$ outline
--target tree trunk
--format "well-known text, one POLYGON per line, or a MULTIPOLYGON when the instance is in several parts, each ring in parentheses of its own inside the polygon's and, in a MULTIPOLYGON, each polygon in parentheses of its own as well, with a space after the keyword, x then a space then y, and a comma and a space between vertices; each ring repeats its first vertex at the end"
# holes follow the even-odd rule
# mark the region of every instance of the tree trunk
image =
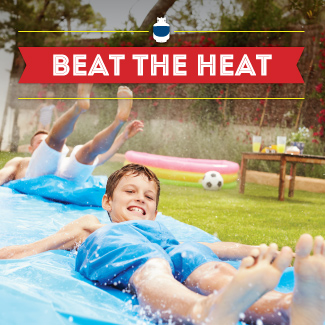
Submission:
POLYGON ((44 19, 46 10, 47 10, 49 3, 50 5, 50 0, 45 0, 44 3, 42 10, 40 12, 37 17, 37 21, 40 22, 44 19))
POLYGON ((145 30, 149 30, 154 23, 157 22, 157 17, 161 17, 165 16, 165 15, 168 10, 177 0, 158 0, 156 4, 154 6, 149 12, 142 23, 139 29, 140 30, 144 31, 145 30))
POLYGON ((1 152, 3 137, 4 133, 5 125, 7 119, 7 115, 10 104, 11 93, 12 87, 11 89, 11 84, 12 72, 14 69, 15 60, 15 56, 14 54, 13 59, 12 66, 10 75, 9 84, 7 92, 7 94, 4 111, 2 118, 2 123, 0 133, 0 150, 1 152))
POLYGON ((18 147, 20 136, 19 128, 18 126, 18 122, 19 110, 17 106, 15 109, 14 118, 14 120, 12 134, 12 138, 10 146, 10 152, 16 152, 18 151, 18 147))
POLYGON ((11 93, 18 85, 18 81, 21 76, 23 72, 25 67, 25 63, 18 49, 14 54, 13 66, 11 71, 9 88, 12 88, 8 92, 8 96, 5 104, 11 107, 15 107, 14 120, 12 132, 12 137, 10 147, 10 152, 18 152, 19 137, 20 138, 19 134, 18 119, 20 113, 19 108, 18 97, 14 98, 13 96, 17 96, 17 92, 11 93), (17 80, 17 84, 12 84, 16 80, 17 80))
MULTIPOLYGON (((71 31, 71 19, 69 18, 65 19, 67 20, 67 25, 68 31, 71 31)), ((67 34, 69 34, 68 32, 67 34)))

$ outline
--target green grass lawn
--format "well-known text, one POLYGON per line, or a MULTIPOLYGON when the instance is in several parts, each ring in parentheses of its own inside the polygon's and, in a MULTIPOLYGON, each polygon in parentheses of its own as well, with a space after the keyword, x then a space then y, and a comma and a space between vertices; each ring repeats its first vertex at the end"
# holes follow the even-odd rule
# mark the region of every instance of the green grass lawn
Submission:
POLYGON ((226 189, 215 192, 207 191, 197 188, 169 186, 162 185, 162 195, 159 210, 166 215, 170 215, 179 220, 200 228, 211 234, 214 234, 223 241, 232 241, 250 244, 255 244, 276 242, 280 246, 288 245, 293 248, 300 234, 307 232, 313 235, 325 235, 325 194, 296 191, 294 197, 281 202, 277 200, 278 192, 276 187, 265 186, 253 184, 247 184, 245 194, 239 194, 237 189, 226 189))
MULTIPOLYGON (((286 193, 285 202, 278 201, 278 188, 247 183, 244 196, 238 193, 238 189, 223 189, 219 191, 207 191, 199 188, 162 185, 161 197, 158 210, 165 215, 171 216, 176 219, 202 229, 210 234, 214 234, 223 241, 232 241, 249 244, 255 244, 276 242, 280 246, 288 245, 293 248, 300 234, 307 232, 315 236, 320 235, 325 236, 325 194, 296 191, 294 198, 288 198, 286 193)), ((108 175, 123 165, 109 162, 95 169, 94 175, 108 175)), ((15 156, 14 154, 0 153, 0 168, 4 165, 5 161, 15 156)))
POLYGON ((17 154, 17 153, 4 152, 0 152, 0 168, 2 168, 6 163, 8 161, 13 158, 18 156, 19 157, 25 157, 30 156, 30 155, 22 153, 17 154))

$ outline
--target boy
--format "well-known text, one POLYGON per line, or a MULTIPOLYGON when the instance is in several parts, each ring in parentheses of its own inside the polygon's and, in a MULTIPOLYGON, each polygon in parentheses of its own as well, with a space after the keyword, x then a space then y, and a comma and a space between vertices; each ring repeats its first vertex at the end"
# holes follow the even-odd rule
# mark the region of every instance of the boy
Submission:
MULTIPOLYGON (((156 217, 160 189, 159 182, 154 173, 143 166, 133 164, 125 166, 109 177, 102 205, 109 214, 113 224, 103 225, 93 216, 85 216, 61 229, 58 233, 33 244, 5 248, 0 251, 0 258, 19 258, 52 249, 71 249, 81 242, 76 261, 76 270, 91 280, 125 289, 129 287, 136 292, 141 305, 152 312, 160 312, 161 317, 167 320, 172 316, 179 321, 188 321, 192 323, 235 324, 239 317, 239 313, 246 311, 245 321, 255 321, 263 317, 264 324, 279 324, 288 323, 291 316, 291 324, 323 324, 325 317, 325 300, 321 299, 325 289, 325 246, 323 238, 317 237, 314 243, 310 235, 304 235, 298 240, 295 267, 296 284, 293 294, 283 294, 275 292, 266 293, 277 285, 282 272, 291 263, 292 253, 290 248, 284 247, 271 264, 278 247, 274 244, 253 249, 250 256, 244 259, 238 271, 220 260, 211 250, 218 251, 227 257, 227 251, 233 250, 233 246, 227 247, 226 243, 209 244, 212 249, 198 243, 179 243, 161 223, 154 221, 156 217), (314 256, 309 256, 314 244, 314 256)), ((238 255, 243 253, 246 247, 240 244, 237 249, 242 250, 238 255)))
POLYGON ((44 175, 55 175, 75 182, 81 184, 87 180, 96 166, 102 164, 113 156, 126 140, 143 130, 143 123, 140 121, 134 121, 128 125, 122 134, 115 140, 117 134, 128 118, 132 105, 132 91, 127 87, 119 87, 117 97, 124 99, 118 99, 118 109, 115 119, 112 124, 102 131, 97 134, 92 140, 83 145, 76 146, 72 152, 69 158, 65 158, 69 149, 65 145, 66 139, 72 132, 79 116, 90 108, 89 100, 83 98, 89 98, 92 84, 78 84, 78 94, 79 100, 64 114, 55 122, 50 132, 44 131, 39 131, 35 133, 31 140, 31 144, 29 150, 33 157, 24 158, 18 157, 11 159, 0 171, 0 185, 12 180, 20 179, 25 177, 32 178, 44 175))

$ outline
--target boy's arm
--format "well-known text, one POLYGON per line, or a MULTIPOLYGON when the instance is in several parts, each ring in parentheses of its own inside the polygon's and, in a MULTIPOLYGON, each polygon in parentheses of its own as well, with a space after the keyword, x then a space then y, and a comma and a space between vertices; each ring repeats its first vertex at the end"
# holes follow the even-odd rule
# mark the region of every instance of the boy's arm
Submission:
POLYGON ((17 157, 15 158, 14 158, 8 162, 6 164, 0 171, 0 186, 14 179, 20 164, 22 158, 17 157))
MULTIPOLYGON (((260 249, 260 246, 255 246, 242 244, 231 242, 222 242, 210 243, 202 242, 200 243, 208 247, 222 260, 240 260, 246 257, 251 255, 251 251, 255 248, 260 249)), ((279 251, 277 251, 274 257, 275 259, 279 252, 279 251)), ((294 253, 292 254, 293 258, 295 258, 296 254, 294 253)))
POLYGON ((144 126, 143 122, 136 120, 127 125, 125 129, 115 140, 112 145, 110 149, 103 154, 98 155, 99 160, 97 165, 102 165, 114 155, 126 141, 134 136, 139 132, 142 132, 144 126))
POLYGON ((34 255, 51 250, 71 250, 77 248, 85 241, 90 234, 105 225, 100 223, 96 217, 92 215, 86 215, 73 221, 62 228, 56 233, 50 236, 30 244, 10 246, 6 247, 0 249, 0 259, 18 259, 34 255))
POLYGON ((250 252, 255 248, 259 248, 259 246, 253 246, 230 242, 224 242, 208 243, 202 242, 200 243, 210 248, 220 259, 225 260, 237 260, 242 259, 250 255, 250 252))

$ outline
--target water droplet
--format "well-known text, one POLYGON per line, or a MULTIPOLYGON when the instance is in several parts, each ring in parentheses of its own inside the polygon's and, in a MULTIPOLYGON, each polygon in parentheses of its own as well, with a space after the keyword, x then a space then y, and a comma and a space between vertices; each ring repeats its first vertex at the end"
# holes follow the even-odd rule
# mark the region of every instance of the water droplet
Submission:
POLYGON ((245 316, 245 314, 244 313, 240 313, 239 316, 239 317, 240 320, 244 320, 245 316))

